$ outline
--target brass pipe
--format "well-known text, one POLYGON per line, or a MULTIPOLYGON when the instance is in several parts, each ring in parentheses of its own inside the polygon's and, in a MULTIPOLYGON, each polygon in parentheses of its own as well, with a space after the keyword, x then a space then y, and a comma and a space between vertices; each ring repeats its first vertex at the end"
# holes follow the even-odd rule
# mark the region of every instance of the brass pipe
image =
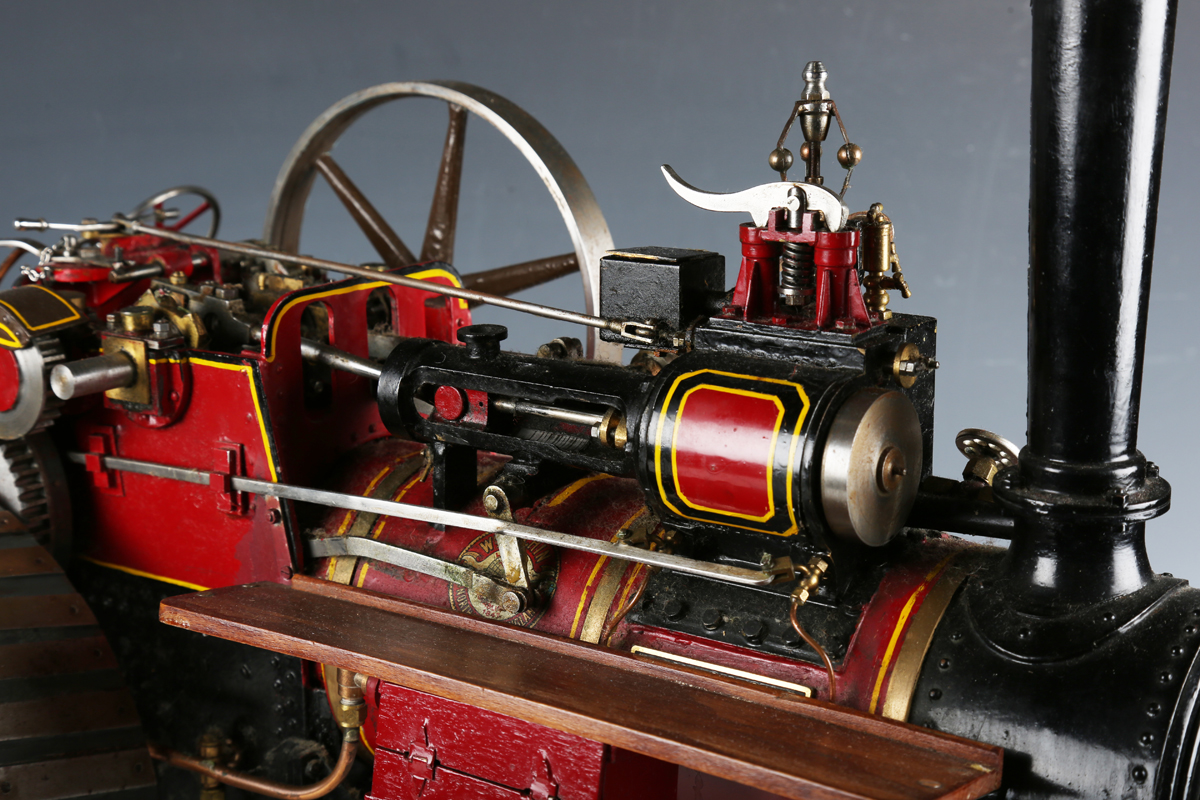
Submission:
POLYGON ((329 776, 318 782, 307 786, 297 786, 250 776, 244 773, 220 767, 211 760, 204 760, 177 752, 154 743, 148 745, 150 754, 153 758, 164 761, 169 764, 196 772, 203 776, 212 777, 224 784, 281 800, 315 800, 326 795, 340 784, 350 771, 358 751, 359 734, 357 729, 345 729, 343 733, 343 744, 338 760, 329 776))

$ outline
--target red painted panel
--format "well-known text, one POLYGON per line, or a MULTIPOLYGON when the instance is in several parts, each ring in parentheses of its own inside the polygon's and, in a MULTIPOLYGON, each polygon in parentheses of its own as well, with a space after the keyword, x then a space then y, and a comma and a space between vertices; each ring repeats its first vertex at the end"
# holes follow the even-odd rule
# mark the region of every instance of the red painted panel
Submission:
POLYGON ((711 386, 699 386, 688 391, 681 401, 676 417, 674 438, 675 480, 678 494, 690 507, 741 515, 758 519, 772 515, 771 479, 775 440, 783 414, 782 404, 775 398, 711 386))
POLYGON ((15 357, 9 349, 0 349, 0 411, 6 411, 12 408, 16 401, 20 384, 19 372, 15 357))
MULTIPOLYGON (((99 561, 175 582, 210 588, 260 580, 278 580, 286 562, 279 563, 278 543, 286 557, 283 526, 268 521, 263 497, 248 498, 248 514, 230 514, 220 489, 131 473, 122 474, 123 496, 92 489, 87 555, 99 561)), ((186 414, 178 423, 165 428, 148 428, 135 423, 122 411, 101 408, 88 419, 109 425, 115 439, 114 455, 190 468, 215 469, 229 454, 221 445, 239 445, 246 476, 272 481, 276 463, 264 435, 253 379, 254 362, 231 362, 197 354, 192 360, 193 395, 186 414)), ((81 422, 76 431, 79 450, 89 450, 88 434, 96 428, 81 422)))
MULTIPOLYGON (((557 785, 557 796, 564 800, 598 798, 605 752, 602 744, 542 726, 391 684, 380 686, 377 731, 377 745, 384 749, 407 753, 415 746, 434 752, 438 765, 524 791, 537 783, 557 785)), ((377 761, 375 779, 388 786, 403 782, 392 776, 384 776, 385 767, 377 761)), ((402 760, 393 767, 404 770, 408 780, 412 781, 410 764, 402 760)))
POLYGON ((451 770, 442 768, 436 768, 428 778, 414 776, 410 770, 409 759, 398 753, 379 748, 375 754, 375 768, 371 792, 367 800, 516 800, 525 796, 519 791, 451 770))

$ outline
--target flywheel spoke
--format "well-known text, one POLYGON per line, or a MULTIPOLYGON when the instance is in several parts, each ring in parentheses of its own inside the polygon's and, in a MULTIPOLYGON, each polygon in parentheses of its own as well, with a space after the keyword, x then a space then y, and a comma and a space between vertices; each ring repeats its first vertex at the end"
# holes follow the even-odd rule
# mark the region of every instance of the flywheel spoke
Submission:
POLYGON ((412 252, 327 152, 317 158, 314 164, 362 230, 381 258, 391 268, 401 268, 417 262, 412 252))
POLYGON ((563 254, 474 273, 463 276, 463 287, 494 294, 507 296, 532 287, 537 286, 564 275, 576 273, 579 269, 576 252, 563 254))
POLYGON ((461 180, 467 111, 452 102, 449 107, 449 120, 443 152, 421 253, 421 261, 440 261, 452 263, 453 259, 459 196, 461 180))

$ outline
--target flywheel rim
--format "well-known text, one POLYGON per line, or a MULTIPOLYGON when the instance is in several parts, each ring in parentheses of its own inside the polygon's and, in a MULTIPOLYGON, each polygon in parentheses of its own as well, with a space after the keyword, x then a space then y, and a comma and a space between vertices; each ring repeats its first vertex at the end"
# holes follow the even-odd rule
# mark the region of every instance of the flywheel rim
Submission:
MULTIPOLYGON (((297 252, 305 205, 318 169, 313 165, 353 123, 370 110, 389 102, 410 97, 430 97, 463 108, 488 122, 522 153, 547 187, 568 229, 583 279, 586 313, 595 314, 599 311, 599 259, 614 246, 611 233, 591 189, 580 170, 559 142, 534 118, 511 101, 478 86, 458 81, 388 82, 356 92, 334 104, 309 125, 286 158, 273 188, 263 235, 266 242, 286 252, 297 252)), ((589 330, 589 352, 599 360, 620 362, 621 345, 600 341, 594 329, 589 330)))

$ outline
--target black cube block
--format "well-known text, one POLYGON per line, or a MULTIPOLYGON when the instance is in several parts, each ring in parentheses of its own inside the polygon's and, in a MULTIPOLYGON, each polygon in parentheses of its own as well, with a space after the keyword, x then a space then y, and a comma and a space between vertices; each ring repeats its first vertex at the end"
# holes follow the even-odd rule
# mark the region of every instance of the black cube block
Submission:
MULTIPOLYGON (((725 269, 723 256, 715 252, 666 247, 650 246, 610 251, 600 262, 600 315, 607 319, 644 320, 657 319, 673 330, 681 330, 706 313, 711 298, 724 292, 725 269)), ((622 338, 602 330, 602 338, 616 340, 622 338)))

